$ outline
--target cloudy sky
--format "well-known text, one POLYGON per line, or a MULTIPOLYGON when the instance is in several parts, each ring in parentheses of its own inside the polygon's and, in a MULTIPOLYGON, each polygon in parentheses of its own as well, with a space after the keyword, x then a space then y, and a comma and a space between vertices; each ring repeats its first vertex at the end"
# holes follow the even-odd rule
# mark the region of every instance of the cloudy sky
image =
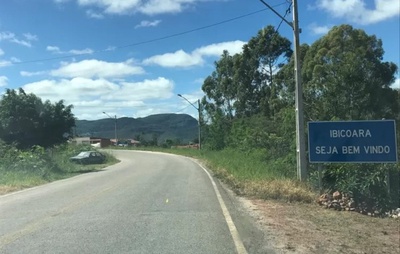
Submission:
MULTIPOLYGON (((108 117, 101 112, 106 112, 111 116, 141 117, 158 113, 186 113, 196 116, 196 110, 176 94, 182 94, 192 103, 203 96, 201 89, 202 81, 214 70, 213 64, 225 49, 233 54, 241 51, 242 45, 266 25, 278 26, 281 19, 267 9, 259 0, 8 0, 1 3, 0 14, 0 94, 8 88, 22 88, 45 99, 56 101, 61 99, 74 106, 74 114, 80 119, 96 119, 108 117)), ((310 0, 301 2, 299 9, 301 32, 301 43, 311 43, 325 34, 332 26, 346 23, 365 30, 369 34, 374 34, 383 40, 386 61, 391 61, 399 65, 399 28, 400 0, 310 0)), ((288 0, 264 0, 283 15, 289 6, 288 0)), ((278 31, 292 41, 292 29, 284 22, 278 31)), ((398 78, 393 87, 400 87, 398 78)), ((291 13, 286 19, 292 20, 291 13)))

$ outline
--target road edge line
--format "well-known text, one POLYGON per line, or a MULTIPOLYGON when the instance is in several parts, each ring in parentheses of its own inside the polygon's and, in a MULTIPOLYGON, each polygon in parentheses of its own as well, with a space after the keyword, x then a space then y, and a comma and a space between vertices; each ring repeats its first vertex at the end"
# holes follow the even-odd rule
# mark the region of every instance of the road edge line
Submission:
POLYGON ((228 210, 223 199, 215 182, 208 170, 196 161, 192 160, 193 161, 199 166, 203 169, 209 178, 213 186, 216 195, 223 213, 226 222, 230 232, 236 248, 238 254, 247 254, 247 251, 241 239, 238 231, 228 210))

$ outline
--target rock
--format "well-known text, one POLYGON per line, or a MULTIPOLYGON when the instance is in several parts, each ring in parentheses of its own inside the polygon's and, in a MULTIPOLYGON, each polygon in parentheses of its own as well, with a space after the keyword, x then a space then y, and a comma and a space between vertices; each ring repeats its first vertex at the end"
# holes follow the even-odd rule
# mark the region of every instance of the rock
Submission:
POLYGON ((346 207, 345 209, 346 211, 350 211, 350 208, 346 207))
POLYGON ((352 207, 348 209, 351 211, 355 211, 355 208, 352 207))
POLYGON ((333 193, 333 199, 338 200, 342 198, 342 194, 339 192, 337 191, 333 193))
POLYGON ((353 208, 355 208, 355 202, 352 200, 350 200, 348 204, 348 207, 353 208))
POLYGON ((317 203, 321 204, 325 202, 327 202, 331 199, 330 198, 328 194, 324 194, 322 195, 318 198, 317 203))

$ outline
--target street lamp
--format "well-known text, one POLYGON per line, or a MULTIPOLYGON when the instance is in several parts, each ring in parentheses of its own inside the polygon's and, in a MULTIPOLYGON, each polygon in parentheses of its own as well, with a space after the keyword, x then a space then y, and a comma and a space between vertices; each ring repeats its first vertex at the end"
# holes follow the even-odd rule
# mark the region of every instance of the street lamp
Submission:
POLYGON ((110 118, 113 119, 115 119, 115 141, 116 143, 114 144, 118 145, 117 132, 117 118, 116 114, 114 118, 110 116, 110 115, 105 112, 102 113, 106 115, 110 118))
POLYGON ((191 102, 186 98, 180 94, 177 94, 177 95, 185 100, 191 105, 198 111, 198 138, 199 146, 199 150, 201 150, 201 119, 200 120, 201 112, 201 106, 199 98, 198 101, 198 107, 197 107, 191 102))

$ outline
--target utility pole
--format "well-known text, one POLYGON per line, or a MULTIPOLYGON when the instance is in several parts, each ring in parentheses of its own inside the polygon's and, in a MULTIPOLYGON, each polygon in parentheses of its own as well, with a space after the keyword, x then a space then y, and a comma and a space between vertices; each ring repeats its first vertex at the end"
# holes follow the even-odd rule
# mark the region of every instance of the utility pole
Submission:
POLYGON ((199 146, 199 150, 201 150, 201 108, 200 99, 198 99, 198 134, 199 146))
POLYGON ((303 181, 307 179, 307 167, 306 158, 305 143, 304 118, 303 97, 303 93, 301 75, 300 52, 300 46, 299 37, 300 29, 299 31, 298 13, 298 9, 297 0, 292 0, 293 10, 293 22, 294 40, 295 56, 294 54, 295 72, 296 90, 295 94, 296 98, 296 132, 297 166, 297 173, 299 180, 303 181))
POLYGON ((303 97, 303 92, 301 78, 300 50, 299 33, 300 33, 298 17, 298 9, 297 0, 292 0, 293 16, 293 22, 288 21, 263 0, 259 0, 278 16, 293 29, 294 37, 294 70, 296 86, 295 93, 295 100, 296 122, 296 146, 297 168, 297 176, 300 181, 305 181, 307 178, 307 165, 306 158, 305 141, 304 120, 303 97))
POLYGON ((185 100, 191 105, 198 111, 198 132, 199 146, 199 150, 201 150, 201 108, 200 99, 198 99, 198 107, 197 107, 191 102, 186 98, 180 94, 177 94, 177 95, 185 100))
MULTIPOLYGON (((117 130, 117 116, 116 114, 114 118, 115 120, 115 124, 114 128, 115 126, 114 130, 116 146, 118 145, 117 130)), ((112 117, 108 114, 105 112, 102 113, 106 115, 110 118, 113 119, 113 117, 112 117)))

